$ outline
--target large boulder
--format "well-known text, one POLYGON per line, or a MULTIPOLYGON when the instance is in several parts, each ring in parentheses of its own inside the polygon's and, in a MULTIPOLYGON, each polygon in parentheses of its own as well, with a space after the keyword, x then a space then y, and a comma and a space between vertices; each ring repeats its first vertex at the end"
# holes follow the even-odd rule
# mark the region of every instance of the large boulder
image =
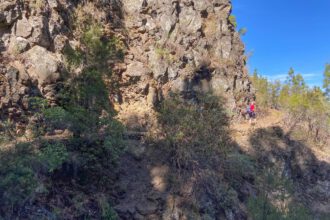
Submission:
POLYGON ((48 20, 46 17, 42 16, 31 17, 29 20, 29 22, 33 28, 32 36, 29 39, 31 43, 45 47, 49 47, 50 43, 50 39, 48 27, 48 20))
POLYGON ((27 38, 28 37, 32 34, 32 29, 33 31, 32 27, 29 22, 24 16, 23 18, 17 21, 15 31, 15 35, 19 37, 27 38))
POLYGON ((182 7, 181 10, 179 22, 180 28, 184 34, 194 34, 202 28, 202 19, 198 12, 191 6, 192 7, 182 7))
POLYGON ((26 65, 28 73, 32 79, 37 81, 39 86, 43 86, 47 84, 51 84, 56 82, 60 79, 60 75, 58 71, 59 65, 59 63, 55 55, 48 51, 44 48, 39 46, 34 46, 33 48, 26 52, 25 57, 26 65))
POLYGON ((123 0, 123 5, 125 9, 125 11, 132 13, 134 13, 138 12, 141 8, 143 4, 144 1, 142 0, 123 0))
POLYGON ((140 62, 137 62, 130 64, 127 66, 127 70, 125 74, 126 75, 130 77, 140 77, 148 73, 149 72, 150 72, 144 65, 144 64, 140 62))
POLYGON ((163 77, 164 77, 168 70, 168 61, 169 57, 168 53, 169 52, 164 49, 160 48, 155 48, 148 53, 149 63, 148 63, 153 72, 153 75, 154 79, 158 80, 163 77))
POLYGON ((11 40, 10 41, 9 48, 9 52, 14 55, 16 55, 25 52, 29 47, 29 41, 26 39, 25 38, 12 36, 11 40))

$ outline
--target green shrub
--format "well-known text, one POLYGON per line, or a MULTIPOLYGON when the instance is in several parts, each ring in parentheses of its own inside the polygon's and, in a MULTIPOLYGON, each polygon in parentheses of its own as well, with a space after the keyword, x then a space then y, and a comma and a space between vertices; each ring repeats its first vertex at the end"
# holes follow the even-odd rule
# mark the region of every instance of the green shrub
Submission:
POLYGON ((247 32, 247 28, 240 28, 238 32, 241 36, 245 36, 247 32))
POLYGON ((47 100, 41 97, 33 97, 29 99, 29 106, 32 111, 40 113, 38 112, 40 112, 46 108, 49 106, 47 105, 49 105, 47 100))
POLYGON ((81 41, 85 47, 86 61, 88 67, 96 67, 99 71, 103 72, 107 72, 109 70, 108 65, 108 61, 112 60, 122 60, 124 57, 123 49, 124 47, 120 40, 115 37, 107 38, 104 37, 103 30, 99 25, 92 25, 83 33, 81 41))
POLYGON ((232 209, 237 203, 236 204, 237 196, 238 196, 236 191, 230 187, 227 187, 223 185, 218 185, 214 193, 217 195, 215 195, 218 200, 217 202, 221 207, 222 208, 226 210, 227 209, 232 209))
POLYGON ((289 220, 308 220, 313 219, 313 218, 310 212, 305 206, 298 204, 291 203, 288 208, 289 208, 289 211, 283 216, 285 216, 284 219, 289 220))
POLYGON ((255 198, 250 198, 248 202, 248 208, 250 215, 251 216, 253 220, 278 220, 282 219, 282 216, 280 212, 268 201, 267 197, 261 196, 259 196, 255 198))
POLYGON ((45 123, 47 124, 48 129, 54 130, 55 129, 65 129, 68 125, 68 112, 64 109, 61 107, 57 106, 57 107, 48 108, 42 111, 45 119, 45 123))
POLYGON ((107 200, 105 196, 99 196, 98 199, 99 207, 100 205, 102 219, 107 220, 115 220, 120 219, 115 211, 111 206, 107 200))
POLYGON ((232 152, 227 155, 225 160, 224 163, 225 172, 224 173, 225 178, 229 181, 230 185, 235 189, 239 190, 241 186, 241 185, 244 181, 244 179, 254 178, 256 174, 256 169, 255 162, 247 155, 242 154, 238 152, 232 152))
POLYGON ((325 91, 324 95, 328 98, 328 102, 330 99, 330 64, 326 64, 325 70, 324 72, 323 87, 323 88, 325 91))
POLYGON ((232 15, 230 15, 228 19, 229 19, 230 25, 231 23, 234 27, 235 29, 237 26, 236 16, 232 15))
POLYGON ((15 140, 15 129, 16 131, 15 124, 13 122, 8 119, 0 122, 1 130, 0 143, 4 143, 12 141, 14 138, 15 140))
POLYGON ((159 114, 159 121, 162 127, 162 130, 165 136, 165 144, 164 149, 170 153, 172 162, 177 166, 182 168, 189 169, 196 167, 200 167, 201 168, 212 164, 212 159, 218 160, 219 156, 223 156, 229 147, 228 130, 228 118, 221 106, 223 105, 221 100, 214 96, 208 94, 206 95, 198 95, 196 103, 185 101, 174 95, 173 97, 163 102, 159 114))
POLYGON ((282 211, 275 207, 270 203, 268 198, 264 196, 259 196, 255 198, 250 198, 248 202, 248 206, 249 212, 253 220, 308 220, 313 219, 313 218, 310 213, 304 206, 291 203, 288 208, 289 209, 285 212, 280 212, 282 211))
POLYGON ((68 153, 65 146, 60 143, 50 143, 46 142, 42 144, 40 148, 36 145, 29 143, 20 143, 8 150, 4 150, 0 151, 0 199, 1 197, 0 206, 0 216, 2 212, 8 212, 8 216, 10 216, 21 207, 30 199, 33 200, 34 196, 40 192, 36 189, 43 184, 40 177, 43 175, 42 170, 45 169, 49 175, 55 170, 61 168, 62 164, 68 159, 68 153))
POLYGON ((67 64, 69 65, 69 67, 75 68, 82 64, 84 56, 83 51, 79 50, 80 49, 74 50, 71 46, 67 45, 64 49, 63 53, 67 64))
POLYGON ((0 155, 0 199, 0 212, 7 212, 8 216, 11 216, 15 210, 19 207, 23 205, 32 195, 34 193, 38 183, 37 177, 33 169, 34 163, 35 163, 32 145, 28 144, 19 144, 12 149, 6 150, 1 150, 0 155))
POLYGON ((42 166, 46 168, 48 172, 52 172, 57 169, 61 168, 62 164, 68 159, 68 153, 66 148, 63 144, 59 143, 55 143, 51 144, 50 143, 46 143, 40 150, 38 154, 38 159, 42 166))
POLYGON ((160 59, 164 59, 165 61, 169 63, 173 62, 175 57, 174 57, 166 47, 157 45, 156 49, 155 47, 155 52, 160 59))
POLYGON ((260 191, 258 196, 254 197, 250 197, 248 201, 248 208, 250 216, 254 219, 259 220, 264 220, 262 219, 271 220, 307 220, 312 218, 308 210, 302 205, 298 203, 294 200, 290 201, 293 196, 293 191, 292 182, 288 179, 280 175, 279 168, 272 166, 272 167, 259 170, 256 183, 260 191))
POLYGON ((124 150, 124 145, 123 136, 124 128, 122 124, 117 121, 113 120, 109 120, 109 118, 104 118, 100 123, 104 125, 105 131, 105 135, 106 135, 103 143, 103 147, 106 149, 109 161, 115 164, 117 163, 124 150))

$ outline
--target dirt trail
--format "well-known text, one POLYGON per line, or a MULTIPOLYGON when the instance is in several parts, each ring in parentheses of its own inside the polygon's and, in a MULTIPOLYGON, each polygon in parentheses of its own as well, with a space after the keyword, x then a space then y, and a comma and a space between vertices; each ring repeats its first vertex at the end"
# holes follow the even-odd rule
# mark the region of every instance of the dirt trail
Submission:
MULTIPOLYGON (((277 126, 281 127, 286 132, 288 131, 283 127, 284 115, 281 111, 271 109, 266 116, 257 119, 257 123, 254 125, 250 125, 248 120, 244 120, 240 123, 236 123, 231 125, 232 136, 235 141, 240 145, 242 149, 248 153, 252 150, 251 145, 249 141, 250 136, 252 135, 255 130, 262 128, 266 129, 267 128, 277 126)), ((325 147, 313 147, 310 149, 314 154, 318 160, 326 162, 330 164, 330 146, 325 147)), ((313 145, 313 143, 310 144, 313 145)))
POLYGON ((283 167, 283 173, 287 174, 295 183, 295 190, 297 198, 309 207, 316 213, 325 213, 326 219, 330 219, 330 150, 329 146, 320 147, 306 138, 306 140, 296 140, 294 136, 287 137, 282 135, 278 135, 277 130, 282 131, 285 135, 289 131, 283 126, 284 114, 279 111, 274 110, 270 110, 266 116, 258 119, 256 125, 250 125, 248 121, 244 121, 240 123, 233 124, 231 128, 231 133, 233 138, 245 153, 252 156, 261 155, 264 153, 265 157, 262 159, 273 159, 278 164, 283 167))
POLYGON ((244 120, 243 119, 241 123, 233 123, 231 127, 232 135, 233 139, 241 146, 242 150, 246 151, 247 153, 251 151, 251 144, 249 143, 249 139, 252 133, 256 130, 262 128, 266 128, 274 126, 280 126, 283 121, 283 113, 279 111, 275 110, 269 110, 269 112, 266 116, 259 118, 257 118, 257 122, 254 124, 250 125, 248 120, 244 120))
POLYGON ((257 118, 257 122, 255 124, 251 125, 250 125, 248 120, 245 120, 240 123, 236 123, 232 125, 231 129, 238 132, 242 132, 251 131, 254 129, 262 128, 266 128, 272 126, 279 125, 283 120, 283 113, 279 111, 275 110, 269 110, 268 114, 265 116, 261 118, 257 118))

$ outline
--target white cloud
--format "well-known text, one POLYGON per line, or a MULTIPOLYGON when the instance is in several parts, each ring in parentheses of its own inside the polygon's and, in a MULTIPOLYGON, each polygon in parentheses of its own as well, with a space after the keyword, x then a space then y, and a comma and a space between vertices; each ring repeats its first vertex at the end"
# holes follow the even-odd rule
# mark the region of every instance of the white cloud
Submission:
POLYGON ((306 74, 301 74, 305 80, 314 79, 319 78, 317 77, 322 77, 322 74, 320 73, 304 73, 306 74))
MULTIPOLYGON (((320 73, 316 72, 314 73, 302 73, 301 74, 308 85, 312 87, 315 86, 320 86, 322 85, 322 81, 323 73, 320 73)), ((278 73, 280 74, 266 75, 263 76, 267 77, 270 81, 274 81, 278 80, 282 82, 284 82, 287 78, 288 74, 287 73, 283 74, 284 73, 278 73)), ((299 71, 296 71, 296 73, 300 73, 299 71)))
POLYGON ((270 81, 281 80, 279 81, 284 81, 286 79, 287 75, 288 74, 275 74, 273 75, 265 75, 270 81))

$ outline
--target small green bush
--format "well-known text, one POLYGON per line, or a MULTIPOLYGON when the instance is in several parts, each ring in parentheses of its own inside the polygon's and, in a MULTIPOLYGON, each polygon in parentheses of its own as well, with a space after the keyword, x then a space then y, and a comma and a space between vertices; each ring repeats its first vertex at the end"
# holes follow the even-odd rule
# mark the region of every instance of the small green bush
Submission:
POLYGON ((240 28, 238 32, 241 36, 245 36, 247 32, 247 28, 240 28))
POLYGON ((29 100, 29 104, 30 110, 31 110, 38 113, 47 108, 48 106, 49 105, 47 100, 41 97, 31 97, 29 100))
POLYGON ((8 216, 11 216, 16 209, 24 204, 31 197, 35 190, 38 184, 38 180, 33 168, 35 162, 34 158, 33 149, 30 144, 26 143, 27 144, 19 144, 12 149, 0 151, 0 199, 0 212, 7 212, 8 216))
POLYGON ((48 108, 44 110, 43 111, 45 122, 47 125, 48 129, 52 130, 57 129, 65 129, 67 126, 69 122, 68 121, 68 112, 64 109, 61 107, 57 106, 57 107, 48 108))
POLYGON ((99 207, 100 205, 102 219, 107 220, 115 220, 120 219, 115 211, 111 206, 107 200, 105 196, 100 196, 98 199, 99 207))
POLYGON ((283 212, 272 205, 269 201, 267 197, 263 196, 259 196, 255 198, 250 198, 248 202, 248 206, 249 212, 253 220, 308 220, 313 219, 313 218, 308 210, 303 206, 302 205, 290 204, 287 211, 283 212))
POLYGON ((75 68, 82 64, 84 56, 83 51, 79 50, 74 50, 71 46, 67 45, 64 49, 63 53, 67 64, 69 65, 69 67, 75 68))
POLYGON ((92 25, 83 33, 81 41, 85 47, 86 62, 88 67, 95 67, 98 71, 105 72, 109 70, 108 62, 111 60, 122 60, 124 57, 123 49, 124 47, 120 40, 115 37, 105 38, 103 32, 102 28, 98 25, 92 25))
POLYGON ((230 25, 231 23, 234 27, 235 29, 237 26, 236 16, 232 15, 230 15, 228 19, 229 19, 230 25))
POLYGON ((282 215, 281 214, 276 208, 271 205, 267 198, 268 197, 261 196, 259 196, 255 198, 250 198, 248 202, 248 207, 250 215, 251 216, 253 220, 278 220, 282 219, 282 215))
POLYGON ((267 168, 259 170, 256 183, 260 191, 258 196, 254 197, 250 197, 248 201, 248 208, 250 216, 254 219, 259 220, 296 220, 300 219, 305 220, 312 219, 312 218, 308 210, 303 205, 299 204, 293 200, 287 204, 289 200, 293 195, 292 182, 288 179, 279 175, 279 168, 272 166, 271 168, 267 168), (272 202, 276 202, 277 206, 274 206, 272 202))
POLYGON ((38 159, 42 166, 46 168, 48 172, 52 172, 57 169, 61 167, 64 162, 68 160, 68 155, 69 155, 66 148, 63 144, 59 143, 55 143, 51 144, 50 143, 46 143, 40 150, 38 154, 38 159))
POLYGON ((205 95, 198 95, 195 103, 182 100, 180 97, 175 95, 171 98, 163 102, 159 114, 159 121, 162 127, 162 130, 165 136, 165 144, 164 149, 168 151, 172 157, 172 161, 176 166, 187 169, 190 169, 194 167, 199 167, 201 168, 212 164, 212 159, 217 159, 224 155, 229 148, 228 135, 228 118, 224 111, 221 107, 222 103, 220 99, 214 96, 209 94, 205 95))
POLYGON ((225 167, 224 174, 225 178, 229 181, 230 184, 234 189, 239 190, 241 186, 244 181, 244 179, 254 178, 256 174, 256 166, 255 161, 254 161, 247 155, 242 154, 238 152, 232 152, 227 155, 225 160, 224 163, 224 169, 225 167))

